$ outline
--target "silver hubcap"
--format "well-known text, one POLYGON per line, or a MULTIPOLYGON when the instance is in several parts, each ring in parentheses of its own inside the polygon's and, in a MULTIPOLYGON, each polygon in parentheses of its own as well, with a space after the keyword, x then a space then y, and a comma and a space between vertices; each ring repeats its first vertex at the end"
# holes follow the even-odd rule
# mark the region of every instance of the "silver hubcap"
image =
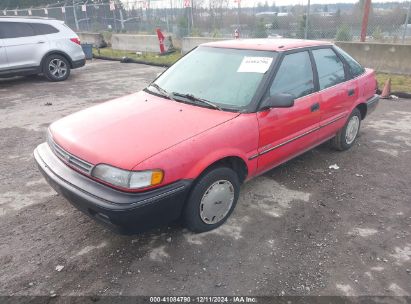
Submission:
POLYGON ((203 196, 200 205, 200 216, 203 222, 210 225, 215 224, 222 220, 229 212, 231 208, 234 201, 234 188, 231 182, 224 180, 219 180, 211 185, 206 191, 203 196))
POLYGON ((360 123, 359 117, 357 116, 353 116, 350 120, 347 126, 346 131, 345 140, 346 138, 346 143, 349 144, 353 143, 358 134, 360 123))
POLYGON ((49 70, 51 74, 57 78, 61 78, 65 76, 67 72, 67 66, 65 62, 59 59, 54 59, 50 61, 49 66, 49 70))

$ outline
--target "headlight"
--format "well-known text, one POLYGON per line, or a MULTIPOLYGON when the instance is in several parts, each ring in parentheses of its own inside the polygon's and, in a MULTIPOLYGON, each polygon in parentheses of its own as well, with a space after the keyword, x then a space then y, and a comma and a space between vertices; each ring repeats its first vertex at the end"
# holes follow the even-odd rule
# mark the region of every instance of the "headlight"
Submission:
POLYGON ((163 171, 159 170, 139 171, 129 171, 120 169, 106 165, 102 164, 95 167, 92 172, 92 176, 115 186, 130 189, 136 189, 145 188, 153 186, 160 184, 163 180, 164 175, 163 171))

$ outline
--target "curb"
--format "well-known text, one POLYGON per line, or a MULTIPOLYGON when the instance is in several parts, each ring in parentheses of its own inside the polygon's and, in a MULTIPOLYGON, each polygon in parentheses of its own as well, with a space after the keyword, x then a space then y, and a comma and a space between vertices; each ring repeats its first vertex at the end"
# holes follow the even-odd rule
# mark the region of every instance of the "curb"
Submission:
POLYGON ((126 57, 120 58, 111 57, 96 55, 93 54, 93 58, 102 60, 115 61, 123 63, 131 63, 142 64, 151 66, 164 67, 169 67, 172 65, 170 64, 163 64, 146 62, 146 61, 137 60, 130 58, 126 57))

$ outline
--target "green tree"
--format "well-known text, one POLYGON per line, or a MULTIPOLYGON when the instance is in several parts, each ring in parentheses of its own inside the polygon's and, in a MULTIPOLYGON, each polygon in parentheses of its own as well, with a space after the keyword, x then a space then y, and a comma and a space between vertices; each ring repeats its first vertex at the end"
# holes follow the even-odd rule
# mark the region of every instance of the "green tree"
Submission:
POLYGON ((257 12, 262 12, 263 10, 263 6, 261 2, 258 2, 257 7, 257 12))
MULTIPOLYGON (((297 34, 298 38, 303 39, 305 38, 305 34, 306 20, 307 16, 304 14, 299 21, 298 33, 297 34)), ((310 35, 311 23, 309 19, 308 26, 308 37, 306 38, 310 39, 310 35)))
POLYGON ((178 35, 180 38, 188 35, 188 22, 186 17, 184 16, 180 16, 177 21, 178 27, 178 35))
POLYGON ((272 23, 272 29, 279 29, 279 21, 277 16, 274 16, 272 23))
MULTIPOLYGON (((354 15, 356 15, 362 18, 364 14, 365 2, 367 0, 359 0, 354 6, 354 15)), ((373 15, 373 7, 371 4, 370 9, 370 16, 373 15)))
POLYGON ((363 12, 365 4, 365 0, 359 0, 355 5, 354 7, 357 12, 358 10, 362 12, 363 12))
POLYGON ((353 37, 351 33, 351 31, 348 25, 342 25, 338 30, 335 39, 337 41, 352 41, 353 37))
POLYGON ((373 39, 377 41, 383 42, 384 40, 384 36, 382 31, 380 27, 381 26, 377 26, 374 30, 372 34, 373 39))
POLYGON ((253 34, 253 37, 256 38, 267 38, 268 36, 265 24, 263 18, 260 18, 256 25, 255 30, 253 34))

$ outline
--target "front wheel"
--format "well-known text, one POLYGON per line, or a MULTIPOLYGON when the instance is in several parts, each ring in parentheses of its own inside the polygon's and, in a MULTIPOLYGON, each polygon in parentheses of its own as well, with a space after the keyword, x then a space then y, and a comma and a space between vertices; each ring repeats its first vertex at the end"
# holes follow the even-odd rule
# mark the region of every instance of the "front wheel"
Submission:
POLYGON ((240 184, 238 176, 235 171, 226 167, 219 167, 209 171, 201 177, 193 188, 183 212, 183 220, 187 228, 194 232, 200 233, 212 230, 222 225, 232 213, 238 200, 240 189, 240 184))
POLYGON ((353 146, 358 136, 361 124, 361 113, 356 107, 351 114, 346 124, 337 134, 332 140, 332 146, 336 149, 342 151, 347 150, 353 146))
POLYGON ((66 58, 60 55, 56 54, 52 54, 47 57, 44 62, 43 68, 43 72, 47 79, 54 82, 67 80, 66 79, 69 77, 70 73, 70 65, 66 58))

